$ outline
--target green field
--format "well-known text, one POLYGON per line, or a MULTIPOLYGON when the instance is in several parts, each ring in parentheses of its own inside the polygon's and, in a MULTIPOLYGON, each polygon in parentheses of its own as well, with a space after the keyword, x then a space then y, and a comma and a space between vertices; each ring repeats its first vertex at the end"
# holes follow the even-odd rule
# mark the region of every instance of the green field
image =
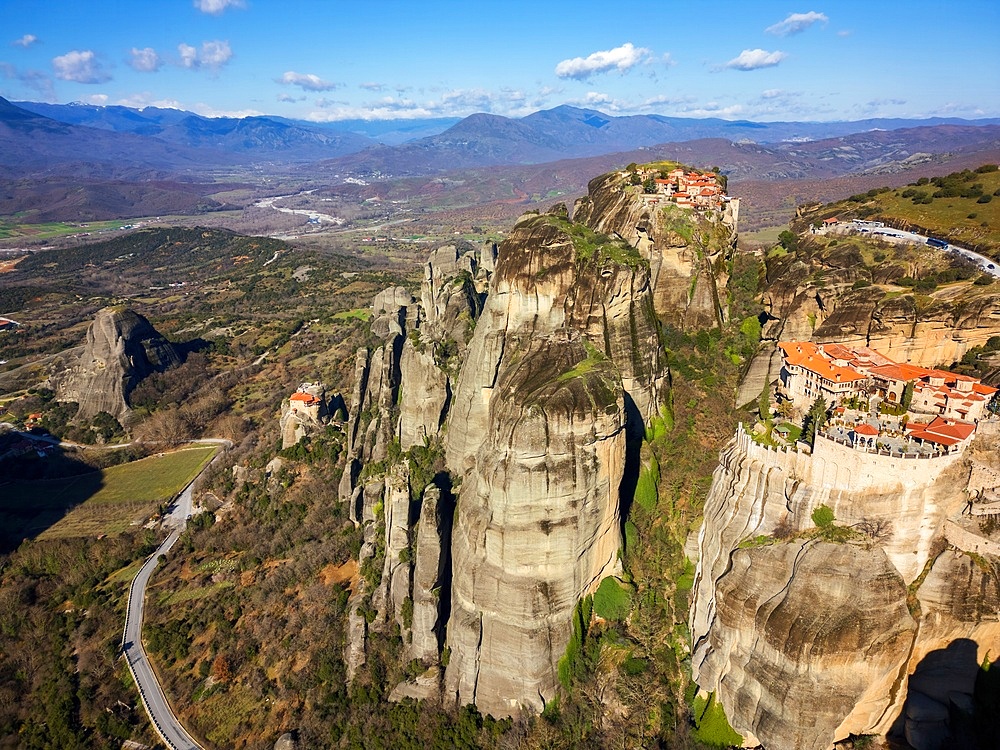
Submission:
POLYGON ((132 219, 78 223, 55 222, 35 223, 22 223, 15 217, 0 217, 0 239, 20 238, 41 239, 48 239, 75 234, 94 233, 118 228, 126 224, 133 223, 137 220, 132 219))
POLYGON ((169 500, 195 477, 216 451, 214 446, 200 446, 146 458, 127 464, 64 479, 11 483, 0 488, 0 519, 9 534, 34 535, 47 539, 119 534, 149 517, 159 504, 169 500))

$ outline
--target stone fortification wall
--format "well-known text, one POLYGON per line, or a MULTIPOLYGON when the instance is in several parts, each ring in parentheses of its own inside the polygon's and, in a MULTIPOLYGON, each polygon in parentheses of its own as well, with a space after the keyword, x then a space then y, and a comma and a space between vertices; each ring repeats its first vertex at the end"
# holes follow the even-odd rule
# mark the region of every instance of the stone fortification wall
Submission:
POLYGON ((1000 543, 990 540, 963 528, 951 520, 947 520, 944 525, 945 536, 948 542, 959 549, 981 555, 987 554, 1000 557, 1000 543))
POLYGON ((936 482, 941 473, 961 461, 961 453, 929 458, 902 457, 862 451, 819 435, 811 454, 788 447, 777 448, 760 444, 754 441, 741 425, 737 432, 737 444, 750 460, 771 464, 793 475, 798 479, 813 486, 853 492, 878 492, 891 490, 901 484, 908 486, 928 486, 936 482))

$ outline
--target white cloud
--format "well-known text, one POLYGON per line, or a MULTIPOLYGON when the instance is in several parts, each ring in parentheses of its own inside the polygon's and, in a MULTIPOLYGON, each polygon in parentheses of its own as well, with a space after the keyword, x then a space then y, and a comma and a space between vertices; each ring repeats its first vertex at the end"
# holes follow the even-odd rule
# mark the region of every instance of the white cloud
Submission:
POLYGON ((128 61, 129 66, 135 70, 141 72, 156 72, 162 65, 162 60, 153 48, 148 47, 140 49, 133 47, 130 52, 130 57, 128 61))
POLYGON ((215 40, 203 42, 200 49, 184 43, 178 44, 178 52, 180 56, 180 66, 191 69, 206 68, 215 70, 221 67, 231 59, 233 54, 228 41, 215 40))
POLYGON ((315 101, 316 110, 307 115, 306 119, 319 122, 336 121, 347 119, 377 120, 446 117, 463 117, 475 112, 485 112, 514 117, 523 116, 535 111, 544 103, 540 94, 530 95, 519 89, 503 88, 498 91, 475 88, 471 89, 453 89, 434 92, 435 98, 420 101, 407 96, 385 95, 364 105, 351 105, 346 102, 322 98, 315 101))
POLYGON ((745 71, 749 71, 767 67, 776 66, 787 57, 786 53, 779 51, 769 52, 758 48, 751 50, 743 50, 740 55, 726 63, 724 67, 745 71))
POLYGON ((764 90, 761 94, 761 99, 772 99, 779 98, 785 95, 785 91, 778 89, 770 89, 764 90))
POLYGON ((304 101, 307 97, 303 95, 298 97, 290 95, 285 93, 282 93, 277 96, 277 101, 285 103, 293 103, 297 102, 304 101))
POLYGON ((178 51, 180 55, 181 63, 182 67, 192 68, 196 67, 198 63, 197 49, 194 47, 181 42, 178 46, 178 51))
POLYGON ((194 0, 193 6, 204 13, 215 15, 220 15, 228 8, 244 8, 245 4, 244 0, 194 0))
POLYGON ((825 14, 819 12, 811 11, 806 13, 792 13, 782 21, 771 26, 765 29, 765 32, 780 36, 786 36, 800 33, 815 24, 820 22, 825 23, 829 20, 825 14))
POLYGON ((102 83, 111 79, 111 75, 104 70, 95 53, 91 50, 72 50, 64 55, 53 58, 52 63, 56 77, 62 80, 88 84, 102 83))
POLYGON ((297 86, 304 90, 317 92, 322 91, 328 91, 337 88, 339 84, 324 80, 313 74, 304 74, 291 71, 286 71, 277 82, 282 84, 297 86))
POLYGON ((726 119, 743 115, 745 111, 744 105, 739 104, 735 104, 723 106, 715 102, 709 102, 701 106, 682 110, 681 114, 688 117, 710 117, 726 119))
POLYGON ((29 47, 38 41, 38 37, 32 34, 26 34, 10 43, 14 46, 19 46, 25 48, 29 47))
POLYGON ((374 82, 364 82, 359 84, 359 88, 371 91, 381 92, 387 88, 385 84, 374 82))
POLYGON ((561 78, 585 79, 593 75, 610 71, 616 69, 623 73, 635 66, 650 59, 651 53, 648 48, 636 48, 632 43, 628 42, 618 47, 610 50, 594 52, 585 58, 580 57, 564 60, 558 63, 555 69, 556 75, 561 78))
POLYGON ((100 106, 106 105, 109 98, 107 94, 94 94, 84 98, 84 101, 89 104, 100 106))

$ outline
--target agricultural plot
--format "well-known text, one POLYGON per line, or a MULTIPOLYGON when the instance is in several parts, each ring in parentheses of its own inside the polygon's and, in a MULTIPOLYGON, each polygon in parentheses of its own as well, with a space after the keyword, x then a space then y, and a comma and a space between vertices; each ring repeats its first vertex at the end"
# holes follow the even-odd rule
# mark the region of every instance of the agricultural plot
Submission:
POLYGON ((97 536, 103 534, 119 534, 142 522, 156 511, 158 505, 168 501, 194 478, 216 451, 214 446, 185 449, 150 457, 108 469, 62 479, 11 483, 0 488, 0 523, 6 527, 6 536, 16 545, 20 539, 34 536, 45 539, 97 536))

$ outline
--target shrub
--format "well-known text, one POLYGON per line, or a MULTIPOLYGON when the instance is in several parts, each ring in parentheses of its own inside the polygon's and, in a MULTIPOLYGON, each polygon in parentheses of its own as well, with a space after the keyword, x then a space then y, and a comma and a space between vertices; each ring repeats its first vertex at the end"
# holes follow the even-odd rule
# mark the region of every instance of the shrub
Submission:
POLYGON ((976 202, 979 204, 986 204, 992 202, 992 196, 988 194, 980 195, 976 202))
POLYGON ((812 520, 816 526, 822 529, 826 529, 833 525, 835 518, 833 510, 824 504, 814 509, 811 515, 812 520))

